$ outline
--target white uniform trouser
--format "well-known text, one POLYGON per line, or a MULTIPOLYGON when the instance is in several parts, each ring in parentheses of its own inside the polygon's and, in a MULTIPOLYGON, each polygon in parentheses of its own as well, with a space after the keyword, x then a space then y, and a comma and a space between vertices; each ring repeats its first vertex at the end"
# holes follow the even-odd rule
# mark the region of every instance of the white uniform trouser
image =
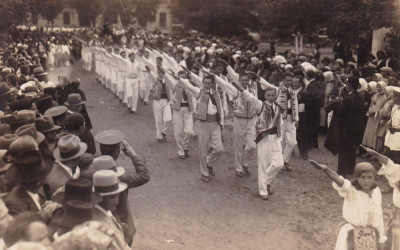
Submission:
POLYGON ((129 108, 131 108, 132 111, 136 111, 137 107, 138 98, 139 84, 138 78, 133 78, 135 79, 130 78, 126 78, 126 89, 125 93, 126 97, 126 99, 124 95, 124 103, 126 103, 129 108))
POLYGON ((118 68, 113 66, 112 65, 111 72, 111 90, 114 94, 117 93, 118 76, 118 68))
POLYGON ((234 116, 233 133, 234 133, 233 137, 234 149, 235 161, 235 165, 236 171, 243 172, 243 166, 248 167, 250 159, 256 148, 255 137, 256 139, 256 134, 255 127, 256 119, 255 117, 251 118, 243 118, 234 116))
POLYGON ((222 141, 221 132, 221 128, 218 122, 214 122, 198 121, 198 136, 199 148, 200 168, 201 174, 208 177, 209 173, 207 167, 208 164, 211 167, 214 162, 218 160, 224 149, 222 141), (211 152, 208 156, 209 147, 213 148, 211 152))
POLYGON ((104 67, 105 71, 105 84, 106 88, 110 89, 111 87, 111 64, 106 64, 108 63, 104 64, 105 68, 104 67))
POLYGON ((281 139, 275 134, 271 134, 273 135, 268 135, 261 140, 257 145, 258 157, 258 173, 259 193, 261 196, 268 195, 267 186, 269 184, 271 184, 272 180, 275 178, 279 171, 283 166, 283 159, 282 152, 281 139))
POLYGON ((181 107, 180 110, 172 110, 173 112, 173 124, 175 137, 177 144, 178 151, 178 155, 182 156, 186 155, 185 154, 184 150, 188 150, 190 139, 193 132, 193 115, 191 111, 190 113, 189 107, 181 107))
POLYGON ((143 99, 144 102, 148 103, 149 99, 150 91, 150 81, 148 75, 148 73, 143 73, 143 75, 140 81, 140 98, 143 99))
POLYGON ((283 149, 283 158, 284 162, 289 162, 289 160, 297 143, 296 136, 296 127, 292 115, 288 114, 286 119, 283 119, 283 125, 282 129, 283 143, 282 141, 283 149))
POLYGON ((118 79, 117 90, 117 94, 120 100, 123 100, 124 96, 124 88, 126 77, 126 72, 124 71, 119 71, 118 74, 118 79))
POLYGON ((172 119, 171 110, 170 105, 167 99, 163 98, 159 100, 153 100, 153 112, 155 120, 156 130, 157 139, 161 139, 163 138, 162 134, 166 134, 168 128, 168 124, 172 119))

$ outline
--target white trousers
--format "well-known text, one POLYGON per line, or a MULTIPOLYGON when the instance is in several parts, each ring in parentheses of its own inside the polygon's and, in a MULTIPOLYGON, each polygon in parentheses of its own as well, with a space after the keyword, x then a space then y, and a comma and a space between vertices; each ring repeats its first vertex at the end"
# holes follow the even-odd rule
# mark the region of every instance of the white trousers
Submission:
POLYGON ((117 94, 120 100, 123 100, 124 96, 124 91, 125 87, 126 73, 125 71, 119 71, 118 74, 118 79, 117 90, 117 94))
POLYGON ((143 99, 144 102, 148 103, 149 99, 150 91, 150 85, 151 83, 148 77, 148 75, 147 73, 143 73, 146 75, 142 77, 140 81, 140 98, 143 99))
POLYGON ((283 158, 282 153, 281 138, 277 137, 277 134, 268 135, 261 140, 257 145, 258 157, 258 175, 259 193, 261 196, 268 195, 267 186, 271 183, 278 173, 283 166, 283 158))
POLYGON ((198 136, 199 148, 200 168, 201 174, 208 177, 209 173, 207 167, 208 164, 211 167, 213 163, 218 160, 224 149, 222 141, 221 132, 221 127, 218 122, 214 122, 198 121, 198 136), (210 154, 208 154, 209 148, 211 146, 212 150, 210 154))
POLYGON ((235 159, 235 165, 236 171, 243 172, 243 166, 248 167, 250 159, 256 148, 255 137, 256 139, 256 132, 255 128, 256 118, 246 118, 234 117, 233 132, 234 153, 235 159))
POLYGON ((297 144, 296 135, 296 127, 292 115, 288 114, 286 119, 283 119, 282 134, 283 139, 282 143, 283 149, 283 158, 284 162, 289 162, 289 160, 297 144))
POLYGON ((163 138, 162 134, 166 134, 168 128, 168 124, 172 119, 171 110, 170 105, 167 99, 163 98, 164 99, 157 100, 153 100, 153 112, 155 120, 156 130, 157 139, 161 139, 163 138))
POLYGON ((139 92, 139 83, 138 78, 133 79, 131 78, 126 78, 126 92, 125 90, 126 99, 124 96, 124 103, 126 103, 129 108, 131 108, 132 111, 136 111, 137 109, 138 98, 139 92))
POLYGON ((178 155, 182 156, 186 155, 185 154, 184 150, 188 150, 190 139, 193 132, 193 115, 190 111, 188 107, 181 107, 180 110, 172 110, 173 114, 173 123, 175 138, 177 143, 178 155))

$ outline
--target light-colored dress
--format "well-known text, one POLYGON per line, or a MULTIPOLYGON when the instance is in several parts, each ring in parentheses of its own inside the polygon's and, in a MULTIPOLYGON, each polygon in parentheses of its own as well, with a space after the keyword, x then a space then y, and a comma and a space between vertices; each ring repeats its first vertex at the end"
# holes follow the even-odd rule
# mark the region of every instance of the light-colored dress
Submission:
POLYGON ((349 232, 353 230, 355 226, 366 227, 372 227, 377 230, 379 237, 379 242, 385 242, 387 238, 384 233, 384 225, 382 209, 382 195, 379 187, 373 188, 371 195, 355 188, 349 180, 343 179, 344 183, 342 187, 340 187, 335 183, 333 183, 333 187, 337 190, 340 196, 344 198, 343 209, 343 216, 347 223, 340 229, 336 243, 335 250, 343 250, 348 249, 347 237, 349 232))
POLYGON ((387 98, 385 93, 375 93, 372 97, 370 107, 368 112, 370 115, 368 119, 366 128, 365 130, 363 139, 362 144, 371 148, 375 149, 376 141, 376 131, 379 124, 379 119, 377 119, 377 112, 381 110, 387 98))

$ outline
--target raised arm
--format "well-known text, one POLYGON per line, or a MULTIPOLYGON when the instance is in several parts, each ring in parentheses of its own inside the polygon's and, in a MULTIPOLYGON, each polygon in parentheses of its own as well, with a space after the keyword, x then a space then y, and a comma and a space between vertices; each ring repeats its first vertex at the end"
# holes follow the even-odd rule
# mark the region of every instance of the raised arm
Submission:
POLYGON ((187 90, 189 94, 196 98, 196 99, 199 98, 200 94, 200 88, 194 86, 188 81, 190 80, 179 78, 179 83, 181 87, 187 90))
POLYGON ((169 74, 165 74, 165 78, 167 86, 167 88, 168 88, 173 91, 174 91, 177 84, 177 80, 169 74))
POLYGON ((264 106, 263 102, 259 100, 256 96, 251 93, 243 88, 242 86, 234 82, 232 82, 232 84, 238 91, 242 93, 242 98, 249 102, 256 108, 258 114, 259 113, 262 111, 262 110, 264 106))
POLYGON ((344 181, 342 177, 337 174, 336 172, 331 169, 326 165, 321 164, 314 160, 309 160, 312 166, 319 170, 321 170, 335 183, 340 187, 341 187, 344 185, 344 181))
POLYGON ((275 88, 277 91, 278 93, 278 87, 275 87, 277 86, 271 84, 263 78, 261 77, 259 77, 259 81, 261 85, 261 88, 264 90, 268 88, 275 88))
POLYGON ((234 97, 235 99, 238 96, 239 92, 234 86, 220 77, 215 75, 215 79, 217 84, 228 94, 234 97))

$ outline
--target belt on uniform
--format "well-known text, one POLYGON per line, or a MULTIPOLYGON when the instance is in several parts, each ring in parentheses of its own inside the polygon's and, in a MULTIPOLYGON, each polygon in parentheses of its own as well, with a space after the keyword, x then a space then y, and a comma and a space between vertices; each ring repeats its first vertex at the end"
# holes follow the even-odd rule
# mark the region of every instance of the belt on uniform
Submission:
POLYGON ((189 103, 181 103, 180 107, 189 107, 189 103))
POLYGON ((257 134, 257 136, 255 140, 256 143, 258 143, 265 137, 269 135, 277 134, 277 127, 273 127, 273 128, 268 129, 257 134))
POLYGON ((211 115, 207 114, 206 116, 206 120, 204 121, 209 122, 218 122, 218 114, 211 115))

